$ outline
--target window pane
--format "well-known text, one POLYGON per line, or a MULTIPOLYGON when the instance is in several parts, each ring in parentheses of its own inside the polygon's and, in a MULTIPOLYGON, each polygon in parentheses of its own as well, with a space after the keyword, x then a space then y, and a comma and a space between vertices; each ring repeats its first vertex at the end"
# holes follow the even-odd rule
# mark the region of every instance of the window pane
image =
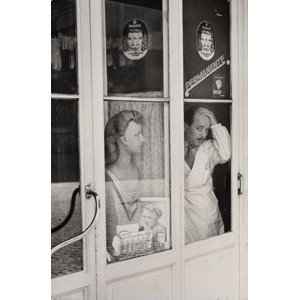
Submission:
POLYGON ((203 99, 218 98, 230 98, 230 33, 229 4, 229 0, 185 0, 183 3, 183 34, 184 56, 184 84, 185 98, 199 98, 203 99))
POLYGON ((231 227, 231 186, 230 182, 231 174, 230 162, 231 156, 230 124, 231 108, 231 104, 185 103, 185 114, 184 118, 185 124, 185 162, 184 166, 185 178, 185 240, 186 244, 192 243, 212 237, 230 231, 231 227))
MULTIPOLYGON (((51 103, 51 227, 54 228, 60 224, 66 217, 69 211, 71 204, 71 199, 74 191, 79 185, 79 154, 78 131, 78 100, 63 100, 53 99, 51 103)), ((59 250, 51 256, 51 267, 52 278, 66 274, 77 272, 83 269, 82 252, 82 242, 80 241, 59 250)), ((51 248, 79 234, 82 230, 81 199, 77 193, 74 212, 72 217, 65 227, 51 234, 51 248)))
POLYGON ((109 101, 107 105, 107 119, 105 131, 106 185, 106 214, 107 236, 107 249, 111 257, 109 262, 122 260, 165 250, 170 248, 170 214, 169 173, 168 144, 168 113, 168 106, 164 103, 109 101))
POLYGON ((77 49, 76 26, 76 4, 75 0, 52 0, 51 3, 51 89, 52 93, 74 94, 78 93, 77 78, 77 49))
POLYGON ((130 0, 124 1, 110 1, 106 0, 106 50, 107 72, 107 87, 108 95, 124 94, 128 95, 154 97, 163 97, 163 55, 162 0, 144 1, 134 1, 130 0))

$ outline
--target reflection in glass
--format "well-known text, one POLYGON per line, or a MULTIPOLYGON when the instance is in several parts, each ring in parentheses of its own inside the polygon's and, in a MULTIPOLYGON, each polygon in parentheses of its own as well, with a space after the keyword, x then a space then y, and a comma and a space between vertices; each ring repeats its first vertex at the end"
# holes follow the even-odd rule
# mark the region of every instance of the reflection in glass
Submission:
POLYGON ((75 0, 52 0, 51 3, 51 89, 52 93, 57 93, 74 94, 78 93, 77 82, 77 49, 76 26, 76 4, 75 0))
POLYGON ((164 124, 163 120, 164 108, 164 103, 108 101, 107 114, 108 119, 105 129, 106 188, 106 215, 107 237, 107 248, 109 255, 109 262, 122 260, 164 250, 170 248, 169 235, 169 196, 166 187, 165 171, 164 142, 164 124))
MULTIPOLYGON (((51 227, 53 228, 60 224, 66 217, 70 208, 72 193, 79 185, 79 156, 78 133, 78 100, 62 100, 52 99, 51 106, 51 227)), ((83 269, 82 254, 82 242, 79 241, 56 252, 51 257, 51 268, 52 278, 63 275, 79 271, 83 269)), ((81 199, 77 196, 73 215, 67 225, 55 233, 51 234, 51 248, 60 243, 77 235, 82 231, 81 199)))
POLYGON ((185 110, 184 123, 185 128, 184 132, 185 144, 185 165, 184 169, 185 175, 185 242, 187 244, 206 239, 223 233, 230 230, 230 205, 230 185, 228 178, 230 178, 230 166, 227 162, 231 159, 231 143, 228 128, 230 128, 230 106, 223 104, 201 104, 185 103, 185 110), (219 165, 224 165, 220 169, 219 165))
POLYGON ((108 95, 127 94, 127 95, 153 97, 162 97, 163 85, 163 45, 162 22, 162 0, 146 1, 112 1, 106 0, 106 50, 107 72, 107 87, 108 95))

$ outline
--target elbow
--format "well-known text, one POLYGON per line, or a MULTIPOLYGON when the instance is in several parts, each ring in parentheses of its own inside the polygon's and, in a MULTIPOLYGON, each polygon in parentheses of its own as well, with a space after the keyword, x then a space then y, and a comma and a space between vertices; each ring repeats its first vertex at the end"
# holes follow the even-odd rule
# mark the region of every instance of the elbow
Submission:
POLYGON ((220 163, 223 164, 227 162, 231 159, 231 151, 230 147, 226 150, 228 151, 225 151, 221 154, 223 155, 220 155, 221 160, 220 163))

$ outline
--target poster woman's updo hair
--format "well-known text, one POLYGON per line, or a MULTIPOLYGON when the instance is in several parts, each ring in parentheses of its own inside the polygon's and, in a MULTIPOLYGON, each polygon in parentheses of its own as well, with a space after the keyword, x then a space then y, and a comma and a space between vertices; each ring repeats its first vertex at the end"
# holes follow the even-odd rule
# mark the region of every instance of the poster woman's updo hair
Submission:
POLYGON ((105 128, 105 161, 106 165, 114 163, 117 160, 119 153, 117 142, 117 138, 123 136, 130 122, 133 121, 138 124, 144 125, 144 118, 140 112, 132 110, 124 110, 111 117, 108 121, 105 128))

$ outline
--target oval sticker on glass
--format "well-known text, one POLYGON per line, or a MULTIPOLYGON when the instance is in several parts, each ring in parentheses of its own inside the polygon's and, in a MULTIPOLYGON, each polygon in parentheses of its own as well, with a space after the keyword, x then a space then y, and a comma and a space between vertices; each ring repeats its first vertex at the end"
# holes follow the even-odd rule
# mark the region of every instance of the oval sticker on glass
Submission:
POLYGON ((138 60, 144 57, 148 51, 149 41, 149 34, 147 26, 144 22, 138 19, 132 19, 125 24, 123 29, 122 36, 122 49, 125 56, 129 59, 134 60, 138 60))
POLYGON ((202 59, 207 61, 213 58, 213 57, 215 53, 215 36, 214 32, 210 23, 206 21, 204 21, 199 24, 197 31, 196 38, 196 45, 198 53, 202 59))

